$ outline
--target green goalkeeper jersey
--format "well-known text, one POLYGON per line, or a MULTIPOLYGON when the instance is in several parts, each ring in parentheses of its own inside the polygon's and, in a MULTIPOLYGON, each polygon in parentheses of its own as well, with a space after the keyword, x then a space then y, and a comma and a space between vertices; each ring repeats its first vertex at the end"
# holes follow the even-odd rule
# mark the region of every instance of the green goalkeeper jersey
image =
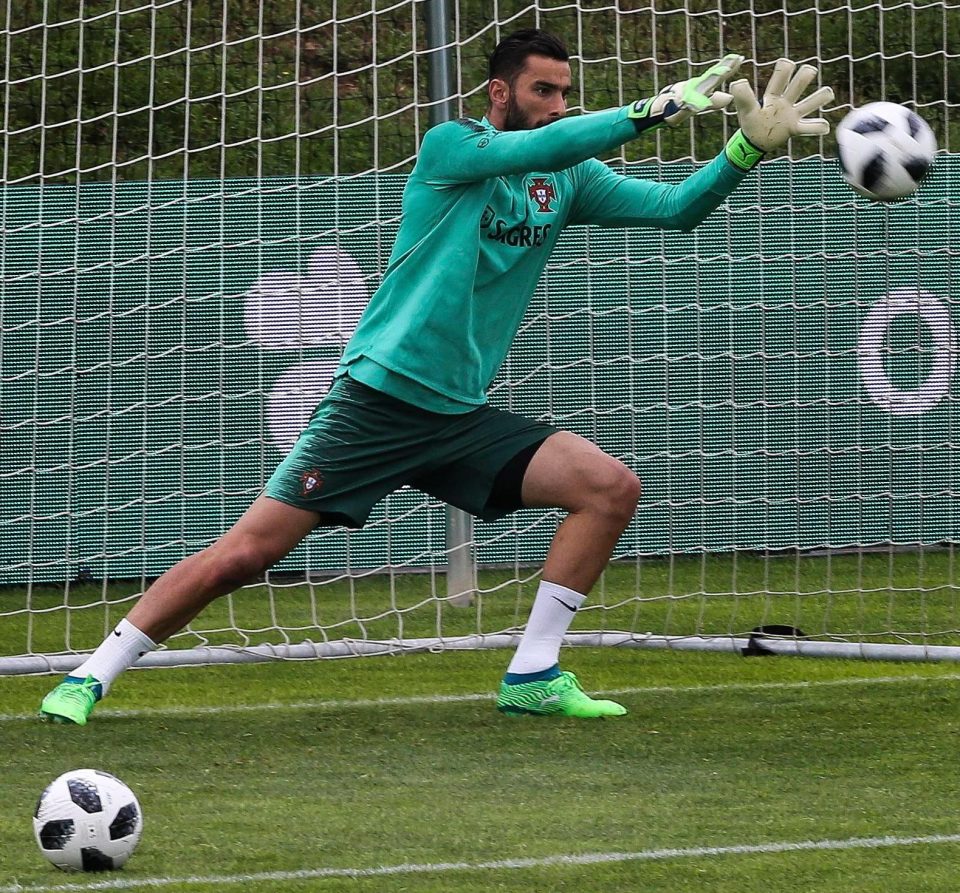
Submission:
POLYGON ((729 195, 745 175, 721 155, 676 186, 622 176, 594 158, 638 136, 637 128, 624 108, 560 120, 535 130, 500 132, 486 120, 462 119, 441 124, 426 132, 417 162, 404 189, 401 224, 385 274, 344 351, 340 371, 380 391, 433 412, 466 412, 486 401, 486 392, 504 360, 544 268, 563 228, 573 225, 646 226, 687 231, 699 223, 729 195))

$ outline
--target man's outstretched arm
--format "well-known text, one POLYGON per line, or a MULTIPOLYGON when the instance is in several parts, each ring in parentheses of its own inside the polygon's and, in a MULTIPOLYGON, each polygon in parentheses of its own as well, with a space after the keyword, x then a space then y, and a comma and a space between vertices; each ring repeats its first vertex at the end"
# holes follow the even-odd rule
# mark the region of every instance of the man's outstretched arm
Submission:
POLYGON ((577 191, 577 199, 569 224, 587 224, 611 227, 642 226, 687 232, 699 224, 731 194, 748 173, 731 164, 724 152, 677 185, 624 176, 597 162, 583 166, 584 182, 577 191))
POLYGON ((597 162, 585 168, 585 182, 581 184, 571 223, 587 223, 611 226, 644 225, 687 231, 696 226, 732 192, 747 172, 757 165, 768 151, 779 148, 794 136, 823 135, 830 131, 826 119, 808 117, 834 98, 830 87, 821 87, 805 98, 800 98, 816 77, 818 69, 807 64, 797 69, 793 62, 782 59, 777 61, 764 95, 763 104, 759 103, 746 80, 737 81, 731 87, 740 125, 719 156, 678 185, 622 177, 597 162))
POLYGON ((469 119, 447 122, 428 131, 422 143, 417 167, 419 175, 432 184, 441 185, 474 182, 499 176, 537 171, 557 171, 571 167, 597 155, 608 152, 658 126, 678 124, 693 115, 725 107, 732 100, 729 94, 719 92, 717 88, 738 70, 742 56, 729 55, 698 77, 669 86, 652 98, 620 108, 556 121, 545 127, 520 131, 497 131, 486 128, 469 119))

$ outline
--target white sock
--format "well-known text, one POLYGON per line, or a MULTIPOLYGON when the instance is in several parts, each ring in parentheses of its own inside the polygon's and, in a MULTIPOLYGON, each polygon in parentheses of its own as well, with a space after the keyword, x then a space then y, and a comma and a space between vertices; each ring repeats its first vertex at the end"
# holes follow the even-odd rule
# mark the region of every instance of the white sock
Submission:
POLYGON ((528 674, 543 671, 558 663, 560 646, 577 610, 587 597, 561 585, 541 580, 524 634, 506 672, 514 674, 528 674))
POLYGON ((124 618, 86 661, 68 675, 75 677, 84 678, 91 675, 101 683, 105 695, 115 678, 135 663, 141 656, 159 647, 150 638, 124 618))

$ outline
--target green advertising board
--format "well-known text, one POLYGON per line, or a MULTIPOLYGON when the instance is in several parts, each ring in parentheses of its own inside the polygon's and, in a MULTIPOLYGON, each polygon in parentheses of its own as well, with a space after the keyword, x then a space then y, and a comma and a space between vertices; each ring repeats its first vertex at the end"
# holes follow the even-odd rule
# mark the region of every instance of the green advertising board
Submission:
MULTIPOLYGON (((942 156, 916 201, 880 207, 857 197, 842 184, 834 161, 770 162, 693 234, 575 228, 564 234, 490 398, 496 403, 581 433, 638 471, 645 493, 635 522, 621 541, 619 554, 928 543, 955 539, 957 257, 949 197, 957 160, 942 156)), ((149 578, 218 536, 251 502, 323 391, 345 340, 385 267, 400 211, 403 176, 370 174, 351 178, 26 187, 0 190, 3 225, 2 372, 0 402, 0 584, 73 578, 149 578)), ((407 489, 383 503, 364 532, 320 531, 280 566, 321 571, 443 561, 444 508, 407 489)), ((537 562, 543 556, 556 520, 534 511, 477 527, 479 561, 537 562)), ((688 168, 640 166, 630 174, 679 181, 688 168)))

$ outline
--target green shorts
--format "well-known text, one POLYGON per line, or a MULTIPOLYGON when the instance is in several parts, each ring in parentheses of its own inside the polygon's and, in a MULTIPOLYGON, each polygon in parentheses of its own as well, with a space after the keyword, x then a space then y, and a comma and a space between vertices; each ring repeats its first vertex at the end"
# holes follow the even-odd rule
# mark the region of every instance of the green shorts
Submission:
POLYGON ((485 405, 462 414, 437 414, 419 408, 372 389, 348 377, 339 378, 314 413, 306 429, 267 482, 264 493, 276 500, 321 514, 323 522, 362 528, 376 502, 407 484, 484 520, 493 520, 521 507, 518 499, 499 500, 494 485, 502 471, 515 456, 538 445, 558 430, 554 427, 485 405))

